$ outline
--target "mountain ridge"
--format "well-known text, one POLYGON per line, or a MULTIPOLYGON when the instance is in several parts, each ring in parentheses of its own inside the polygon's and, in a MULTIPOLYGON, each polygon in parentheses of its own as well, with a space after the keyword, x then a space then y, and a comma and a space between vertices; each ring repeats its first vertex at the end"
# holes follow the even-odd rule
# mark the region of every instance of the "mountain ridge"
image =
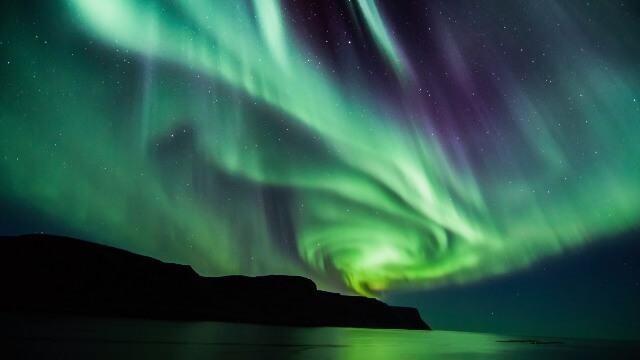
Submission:
POLYGON ((219 277, 202 277, 187 265, 172 264, 117 248, 68 237, 40 234, 0 237, 0 281, 5 295, 0 298, 0 312, 36 312, 181 320, 202 320, 296 326, 322 326, 430 330, 415 308, 393 307, 375 299, 358 296, 348 296, 319 290, 312 280, 299 276, 273 275, 254 277, 235 275, 219 277))

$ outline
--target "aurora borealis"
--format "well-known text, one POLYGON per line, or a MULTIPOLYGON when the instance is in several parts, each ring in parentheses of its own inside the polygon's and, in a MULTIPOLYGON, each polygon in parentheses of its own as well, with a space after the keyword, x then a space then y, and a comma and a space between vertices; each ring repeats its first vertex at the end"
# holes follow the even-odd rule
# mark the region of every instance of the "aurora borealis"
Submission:
POLYGON ((640 222, 640 60, 638 11, 630 5, 605 2, 515 2, 347 1, 69 0, 41 2, 9 2, 2 13, 0 48, 0 197, 57 226, 56 231, 171 261, 189 264, 204 275, 293 273, 310 277, 325 288, 373 295, 399 288, 431 288, 463 284, 521 269, 539 261, 636 228, 640 222))

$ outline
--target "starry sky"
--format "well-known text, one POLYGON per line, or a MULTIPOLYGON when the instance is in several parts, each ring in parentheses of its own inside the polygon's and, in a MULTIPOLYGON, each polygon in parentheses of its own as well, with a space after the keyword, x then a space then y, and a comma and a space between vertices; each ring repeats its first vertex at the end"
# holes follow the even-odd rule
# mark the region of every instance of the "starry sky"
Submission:
POLYGON ((631 1, 556 1, 194 0, 12 0, 3 2, 0 15, 0 234, 43 232, 73 236, 188 265, 203 275, 290 273, 310 277, 323 289, 379 297, 392 303, 416 306, 435 328, 463 330, 615 338, 640 338, 640 315, 634 304, 640 300, 640 65, 640 9, 631 1))

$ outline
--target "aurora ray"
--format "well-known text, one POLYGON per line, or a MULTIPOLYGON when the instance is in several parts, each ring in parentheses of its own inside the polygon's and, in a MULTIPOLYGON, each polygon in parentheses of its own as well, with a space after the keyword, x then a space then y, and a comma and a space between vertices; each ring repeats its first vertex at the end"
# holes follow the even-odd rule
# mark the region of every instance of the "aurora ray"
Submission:
POLYGON ((345 286, 367 295, 403 286, 431 287, 466 282, 526 266, 534 261, 636 226, 640 221, 640 130, 640 70, 622 58, 638 58, 638 48, 623 26, 600 32, 606 17, 585 26, 586 13, 550 0, 526 14, 515 5, 502 5, 506 17, 528 25, 541 41, 530 44, 515 44, 502 26, 487 20, 451 22, 472 15, 452 8, 447 15, 425 11, 422 27, 412 39, 376 1, 360 0, 357 5, 342 3, 359 32, 338 21, 334 30, 337 54, 325 55, 316 33, 297 22, 290 3, 274 1, 209 1, 75 0, 51 4, 40 28, 3 20, 2 67, 0 138, 1 195, 65 225, 67 232, 167 260, 190 264, 202 274, 256 274, 279 273, 308 275, 328 289, 345 286), (355 48, 380 57, 381 61, 366 59, 355 48), (408 46, 418 38, 425 46, 408 46))

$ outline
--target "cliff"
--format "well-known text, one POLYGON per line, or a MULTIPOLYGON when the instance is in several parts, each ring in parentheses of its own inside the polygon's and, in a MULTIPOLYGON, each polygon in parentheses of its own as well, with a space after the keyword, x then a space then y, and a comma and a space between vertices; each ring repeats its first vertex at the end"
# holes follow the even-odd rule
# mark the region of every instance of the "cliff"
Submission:
POLYGON ((215 277, 201 277, 188 266, 165 263, 149 257, 139 255, 115 248, 70 238, 46 235, 27 235, 15 237, 0 237, 0 281, 3 295, 0 299, 0 312, 41 312, 186 320, 203 320, 299 326, 326 326, 429 330, 416 309, 389 306, 378 300, 356 296, 347 296, 318 290, 314 282, 302 277, 277 275, 258 277, 235 276, 215 277))

